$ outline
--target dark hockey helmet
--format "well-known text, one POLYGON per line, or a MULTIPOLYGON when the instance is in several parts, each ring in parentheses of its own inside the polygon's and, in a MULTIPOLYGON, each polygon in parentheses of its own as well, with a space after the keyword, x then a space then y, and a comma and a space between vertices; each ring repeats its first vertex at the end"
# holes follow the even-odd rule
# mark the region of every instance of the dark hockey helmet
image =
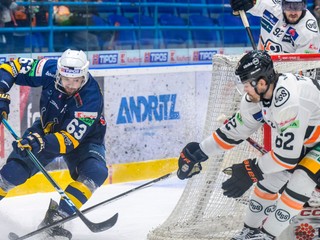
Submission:
POLYGON ((276 74, 274 69, 273 62, 270 56, 266 51, 258 50, 252 50, 241 58, 237 66, 234 74, 238 77, 238 81, 242 83, 250 82, 253 87, 257 86, 256 85, 258 80, 262 78, 267 81, 268 86, 269 84, 274 82, 276 78, 276 74))
POLYGON ((282 10, 285 11, 302 11, 306 10, 307 6, 307 4, 306 0, 282 0, 282 10))

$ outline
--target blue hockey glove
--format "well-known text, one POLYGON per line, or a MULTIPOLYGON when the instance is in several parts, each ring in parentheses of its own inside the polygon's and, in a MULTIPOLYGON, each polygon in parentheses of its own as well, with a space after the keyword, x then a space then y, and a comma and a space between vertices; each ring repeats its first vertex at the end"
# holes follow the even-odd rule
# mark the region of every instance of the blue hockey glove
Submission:
POLYGON ((10 95, 5 93, 0 93, 0 124, 3 118, 8 119, 8 116, 10 112, 9 106, 10 102, 10 95))
POLYGON ((241 163, 232 165, 232 166, 223 170, 223 172, 231 176, 232 177, 222 183, 222 189, 224 190, 223 194, 228 197, 233 198, 237 198, 242 196, 254 183, 263 179, 263 174, 259 167, 256 163, 256 159, 247 159, 241 163))
POLYGON ((26 157, 27 155, 27 151, 24 151, 27 149, 31 151, 35 154, 40 152, 44 149, 45 145, 43 140, 41 136, 37 133, 30 133, 29 135, 25 137, 20 139, 13 142, 12 143, 13 148, 16 153, 17 153, 22 157, 26 157))
POLYGON ((179 169, 178 168, 177 174, 178 178, 182 180, 187 178, 191 178, 194 175, 199 174, 202 169, 200 162, 202 162, 208 159, 208 157, 200 148, 199 143, 193 142, 186 144, 181 153, 178 161, 178 165, 179 169))

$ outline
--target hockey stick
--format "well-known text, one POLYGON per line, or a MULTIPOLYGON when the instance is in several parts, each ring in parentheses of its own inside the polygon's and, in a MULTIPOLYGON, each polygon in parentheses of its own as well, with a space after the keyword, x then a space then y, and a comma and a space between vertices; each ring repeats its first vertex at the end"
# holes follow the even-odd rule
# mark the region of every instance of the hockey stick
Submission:
POLYGON ((245 12, 244 10, 239 10, 239 13, 243 24, 246 29, 248 35, 252 46, 255 51, 257 48, 256 44, 254 40, 250 26, 245 12))
MULTIPOLYGON (((166 179, 176 174, 176 171, 169 173, 138 186, 120 194, 90 207, 82 211, 83 213, 87 213, 92 211, 100 207, 112 202, 139 190, 143 188, 147 187, 153 184, 166 179)), ((9 239, 12 240, 21 240, 29 238, 38 234, 51 228, 70 221, 76 218, 78 216, 76 215, 71 215, 51 224, 38 229, 25 235, 20 237, 16 234, 11 232, 9 235, 9 239)))
MULTIPOLYGON (((42 172, 49 182, 50 182, 60 195, 61 197, 69 206, 75 213, 84 223, 92 232, 99 232, 104 231, 114 226, 117 221, 118 216, 118 212, 114 216, 107 220, 103 222, 98 223, 94 223, 87 219, 83 214, 75 205, 71 200, 66 194, 64 191, 54 180, 48 173, 33 153, 28 149, 26 149, 28 155, 30 159, 35 165, 38 169, 38 170, 42 172)), ((16 140, 20 139, 11 127, 7 121, 3 118, 2 122, 7 129, 16 140)))

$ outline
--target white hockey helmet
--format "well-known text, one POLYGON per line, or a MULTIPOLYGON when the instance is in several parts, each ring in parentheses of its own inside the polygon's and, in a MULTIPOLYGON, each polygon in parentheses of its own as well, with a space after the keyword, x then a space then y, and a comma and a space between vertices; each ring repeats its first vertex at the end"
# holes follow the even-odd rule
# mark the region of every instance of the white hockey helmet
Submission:
POLYGON ((61 82, 60 76, 69 77, 71 78, 84 77, 84 79, 79 89, 81 89, 86 83, 88 81, 89 75, 88 71, 89 67, 89 62, 85 53, 81 50, 79 50, 81 51, 68 49, 64 52, 58 60, 57 63, 57 71, 56 86, 58 90, 64 92, 63 89, 61 82))

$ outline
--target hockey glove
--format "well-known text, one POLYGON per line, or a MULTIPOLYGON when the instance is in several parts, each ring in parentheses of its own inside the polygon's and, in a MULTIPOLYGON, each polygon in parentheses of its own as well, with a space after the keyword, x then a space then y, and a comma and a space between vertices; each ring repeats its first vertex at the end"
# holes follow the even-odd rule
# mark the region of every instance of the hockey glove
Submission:
POLYGON ((233 9, 233 14, 235 15, 239 15, 239 10, 244 10, 245 12, 252 8, 254 6, 255 2, 255 0, 230 0, 230 4, 232 9, 233 9))
POLYGON ((0 120, 1 122, 3 118, 8 119, 8 116, 10 112, 9 106, 10 102, 10 95, 5 93, 0 93, 0 120))
POLYGON ((179 156, 178 165, 179 168, 177 172, 177 175, 179 179, 183 180, 187 178, 191 178, 194 175, 199 174, 202 169, 200 162, 202 162, 208 159, 208 157, 200 148, 199 143, 193 142, 186 144, 179 156))
POLYGON ((22 157, 26 157, 27 155, 27 151, 24 151, 27 149, 31 151, 35 154, 40 152, 44 149, 45 145, 43 140, 41 136, 37 133, 30 133, 29 135, 16 141, 12 142, 12 144, 14 151, 22 157))
POLYGON ((259 167, 256 163, 256 159, 247 159, 241 163, 232 165, 232 166, 223 170, 224 173, 231 175, 231 178, 222 183, 222 189, 224 190, 223 194, 228 197, 233 198, 237 198, 242 196, 254 183, 263 179, 263 174, 259 167))

